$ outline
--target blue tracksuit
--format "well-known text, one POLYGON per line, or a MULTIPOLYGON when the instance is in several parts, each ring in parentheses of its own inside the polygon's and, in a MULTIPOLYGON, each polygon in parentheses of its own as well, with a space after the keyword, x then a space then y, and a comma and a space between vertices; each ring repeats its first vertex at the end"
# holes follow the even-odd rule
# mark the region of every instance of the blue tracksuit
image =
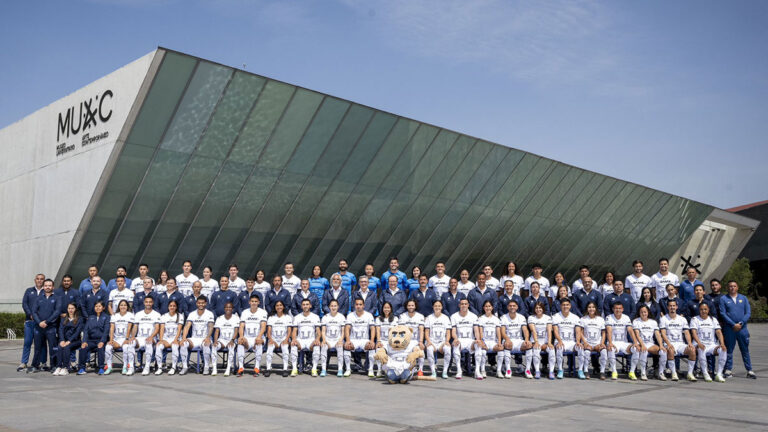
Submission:
POLYGON ((279 291, 275 291, 275 288, 268 291, 266 296, 264 308, 268 315, 272 315, 274 311, 274 306, 279 300, 283 303, 285 307, 285 313, 290 313, 291 303, 291 295, 288 290, 281 287, 279 291))
POLYGON ((343 274, 336 272, 341 276, 342 282, 341 287, 346 290, 350 297, 351 298, 353 291, 357 285, 357 279, 355 275, 348 271, 343 274))
POLYGON ((394 274, 398 279, 398 288, 401 290, 406 290, 408 287, 407 278, 406 274, 398 270, 395 274, 388 270, 382 275, 381 279, 382 289, 385 291, 389 289, 388 281, 390 276, 394 274))
POLYGON ((574 298, 580 311, 586 315, 587 311, 587 307, 590 302, 594 302, 597 307, 597 315, 601 314, 603 310, 603 295, 593 288, 588 294, 584 289, 578 291, 574 294, 574 298))
POLYGON ((513 294, 512 296, 508 296, 505 292, 498 300, 498 316, 502 317, 503 315, 508 313, 508 305, 512 300, 516 300, 518 305, 518 313, 526 317, 528 316, 526 305, 523 299, 518 295, 513 294))
POLYGON ((353 298, 353 305, 355 300, 359 298, 364 300, 364 310, 370 313, 375 316, 379 315, 378 314, 378 298, 375 291, 368 289, 366 297, 364 299, 360 289, 355 291, 353 298))
MULTIPOLYGON (((238 295, 234 291, 226 290, 220 290, 212 293, 207 309, 211 310, 216 318, 225 314, 224 308, 227 302, 232 303, 233 307, 233 311, 237 311, 238 303, 238 295)), ((191 313, 187 310, 187 314, 191 313)))
POLYGON ((698 300, 694 299, 688 302, 684 311, 683 314, 690 322, 691 317, 692 318, 699 315, 699 308, 701 303, 706 303, 709 307, 710 315, 717 320, 717 314, 714 303, 708 298, 704 297, 700 303, 698 300))
MULTIPOLYGON (((301 305, 305 297, 300 289, 293 297, 291 303, 291 311, 294 316, 304 312, 301 305)), ((310 300, 311 306, 311 312, 319 316, 319 312, 321 308, 320 301, 316 295, 310 291, 306 298, 310 300)))
POLYGON ((93 290, 88 290, 85 294, 81 296, 81 311, 82 315, 86 318, 95 313, 94 308, 95 304, 100 300, 104 305, 105 312, 107 309, 109 297, 108 293, 104 290, 100 289, 94 293, 93 290))
POLYGON ((423 292, 419 289, 411 292, 409 299, 415 300, 417 304, 417 311, 426 317, 433 313, 433 304, 437 299, 436 295, 433 288, 428 288, 423 292))
POLYGON ((498 312, 498 307, 497 303, 498 297, 495 291, 487 288, 482 293, 476 286, 468 293, 469 307, 470 311, 477 315, 478 317, 484 314, 483 305, 486 301, 490 301, 493 306, 494 313, 498 312))
POLYGON ((80 310, 81 300, 81 295, 79 290, 72 287, 68 290, 64 290, 62 286, 54 290, 54 294, 61 299, 61 304, 62 308, 59 313, 65 315, 67 307, 70 303, 74 303, 80 310))
POLYGON ((613 305, 618 302, 623 305, 623 314, 631 318, 635 317, 635 301, 631 294, 624 293, 617 295, 614 293, 610 293, 603 298, 603 315, 607 317, 613 313, 613 305))
POLYGON ((109 335, 110 323, 110 317, 105 311, 99 315, 94 314, 87 318, 84 326, 83 335, 83 343, 87 343, 87 348, 79 350, 79 368, 83 369, 91 352, 97 349, 97 364, 100 369, 104 366, 104 346, 98 348, 99 343, 106 344, 109 335))
MULTIPOLYGON (((663 315, 667 315, 669 312, 668 305, 670 298, 667 297, 660 299, 659 303, 660 313, 663 315)), ((679 296, 675 298, 678 307, 677 310, 678 313, 682 314, 682 312, 687 306, 679 296)))
POLYGON ((259 300, 259 308, 263 307, 264 301, 262 294, 254 289, 250 292, 246 290, 242 291, 238 296, 238 302, 235 306, 235 312, 239 314, 243 312, 242 311, 250 309, 250 298, 255 295, 259 300))
POLYGON ((147 296, 153 299, 153 310, 158 311, 160 307, 158 297, 159 295, 153 291, 147 293, 143 290, 134 295, 132 310, 136 312, 144 310, 144 301, 147 296))
POLYGON ((84 326, 82 317, 79 317, 76 324, 67 320, 62 320, 58 332, 59 342, 70 342, 68 346, 58 348, 58 367, 66 368, 69 369, 70 363, 70 354, 72 354, 72 350, 78 350, 80 347, 81 333, 84 326))
POLYGON ((449 291, 441 295, 441 300, 443 304, 444 308, 443 313, 450 317, 455 313, 459 311, 459 302, 467 297, 462 293, 457 291, 454 295, 449 291))
MULTIPOLYGON (((22 307, 25 314, 24 333, 24 341, 21 362, 23 364, 28 364, 32 345, 34 340, 36 325, 32 317, 32 311, 33 307, 36 302, 39 295, 44 295, 42 288, 38 291, 35 286, 25 289, 22 301, 22 307)), ((41 354, 45 357, 46 351, 41 354)))
POLYGON ((530 315, 534 315, 534 308, 537 303, 543 304, 544 310, 544 314, 550 315, 550 310, 549 303, 545 295, 539 294, 538 298, 534 299, 533 296, 528 296, 524 299, 525 307, 526 312, 530 315))
MULTIPOLYGON (((649 318, 658 321, 661 315, 661 308, 657 302, 651 302, 649 306, 650 311, 649 318)), ((637 314, 641 305, 645 304, 644 302, 640 301, 635 304, 635 314, 637 314)))
POLYGON ((702 281, 695 279, 693 283, 686 278, 680 282, 680 285, 678 289, 678 295, 682 300, 682 305, 678 305, 680 306, 685 305, 691 300, 695 299, 694 291, 694 287, 699 284, 703 285, 702 281))
POLYGON ((704 296, 713 302, 715 307, 715 311, 710 311, 710 315, 715 316, 718 320, 722 326, 722 320, 720 317, 720 302, 723 295, 721 294, 708 294, 704 296))
MULTIPOLYGON (((168 312, 168 305, 171 300, 175 300, 178 306, 178 312, 182 313, 187 314, 187 308, 184 296, 177 290, 169 295, 167 291, 163 293, 156 297, 156 299, 158 302, 158 312, 162 315, 168 312)), ((196 310, 196 305, 194 310, 192 311, 196 310)))
MULTIPOLYGON (((350 299, 348 294, 345 289, 340 289, 338 295, 336 299, 339 305, 338 312, 345 316, 346 316, 350 308, 350 299)), ((329 305, 330 301, 334 299, 334 289, 330 289, 325 291, 322 301, 322 308, 325 315, 330 313, 329 305)))
POLYGON ((752 370, 751 361, 749 351, 749 335, 747 324, 751 316, 751 308, 747 297, 739 293, 735 300, 727 294, 720 297, 720 316, 724 322, 723 329, 724 340, 727 348, 727 361, 724 369, 731 370, 733 366, 733 352, 737 342, 741 353, 745 368, 748 371, 752 370), (740 323, 743 327, 738 331, 733 330, 733 326, 740 323))
MULTIPOLYGON (((561 299, 555 299, 551 306, 551 314, 553 315, 562 311, 561 304, 561 299)), ((578 305, 574 299, 570 298, 569 297, 571 305, 570 313, 572 313, 581 318, 582 314, 578 307, 578 305)))
MULTIPOLYGON (((87 291, 92 291, 93 287, 90 278, 84 278, 79 285, 79 290, 81 294, 81 297, 85 295, 87 291)), ((103 288, 103 286, 102 287, 99 288, 103 288)), ((102 284, 103 285, 103 281, 102 284)))
POLYGON ((407 299, 405 293, 402 289, 399 289, 393 294, 388 288, 383 291, 381 298, 379 302, 379 311, 381 314, 381 309, 384 303, 389 302, 392 306, 393 312, 396 316, 400 316, 405 310, 405 304, 407 299))
MULTIPOLYGON (((115 277, 108 282, 108 283, 106 287, 106 291, 109 293, 113 290, 117 289, 116 281, 115 277)), ((125 287, 128 289, 132 288, 131 287, 132 281, 133 280, 126 277, 125 280, 125 287)), ((143 306, 142 309, 143 311, 143 306)))
POLYGON ((51 365, 54 365, 55 355, 57 348, 57 336, 59 313, 61 307, 59 298, 52 293, 48 297, 44 293, 39 296, 32 309, 32 316, 33 320, 36 325, 34 339, 35 345, 35 349, 32 362, 33 367, 39 367, 41 360, 44 364, 47 360, 43 356, 43 344, 47 341, 51 365), (47 324, 45 328, 39 326, 43 323, 47 324))
POLYGON ((406 281, 408 289, 407 291, 408 299, 417 289, 418 291, 419 287, 418 279, 410 278, 406 281))
POLYGON ((330 289, 330 285, 328 279, 321 277, 317 278, 309 278, 310 286, 309 290, 316 295, 318 299, 322 300, 324 294, 326 290, 330 289))

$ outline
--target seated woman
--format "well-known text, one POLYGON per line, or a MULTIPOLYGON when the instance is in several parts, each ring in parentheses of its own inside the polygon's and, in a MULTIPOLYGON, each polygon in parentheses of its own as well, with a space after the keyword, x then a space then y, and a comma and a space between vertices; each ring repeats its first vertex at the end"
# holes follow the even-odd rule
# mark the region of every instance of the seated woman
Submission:
POLYGON ((267 331, 268 345, 266 355, 266 369, 264 373, 264 377, 269 377, 272 369, 272 361, 275 350, 279 349, 282 355, 283 369, 283 377, 289 377, 289 359, 290 331, 293 321, 291 316, 287 314, 285 304, 279 300, 273 306, 273 314, 268 318, 267 325, 267 331))
POLYGON ((126 343, 128 335, 132 329, 134 318, 133 314, 128 311, 129 308, 127 300, 121 300, 118 305, 118 312, 110 317, 110 323, 109 340, 105 349, 105 360, 106 366, 105 375, 109 375, 112 371, 113 359, 113 354, 114 350, 122 350, 123 354, 123 363, 122 374, 131 376, 134 372, 133 364, 131 362, 131 346, 126 343))
POLYGON ((57 352, 58 366, 52 375, 68 375, 70 366, 70 356, 73 349, 79 349, 80 343, 81 332, 84 326, 83 321, 80 316, 78 308, 74 302, 67 305, 67 313, 62 319, 59 326, 59 348, 57 352))
POLYGON ((644 287, 641 292, 640 298, 637 303, 635 309, 638 316, 637 311, 639 311, 639 307, 643 305, 647 306, 649 310, 649 317, 657 322, 660 317, 661 309, 659 305, 656 301, 650 288, 648 287, 644 287))
POLYGON ((552 316, 562 311, 562 300, 568 299, 570 306, 570 313, 574 314, 581 318, 582 314, 578 307, 576 303, 570 295, 568 287, 563 286, 559 287, 557 292, 556 297, 553 301, 551 308, 552 316))
POLYGON ((230 375, 235 356, 236 345, 236 335, 240 325, 240 317, 234 311, 234 306, 232 302, 227 302, 224 307, 225 314, 218 317, 214 324, 214 329, 211 353, 211 362, 212 368, 211 375, 217 375, 218 353, 219 350, 227 350, 227 363, 224 376, 230 375))
MULTIPOLYGON (((327 362, 329 351, 335 350, 337 358, 337 376, 342 377, 344 364, 343 349, 344 330, 346 325, 346 318, 343 314, 339 312, 339 301, 333 298, 328 304, 329 312, 324 315, 321 322, 321 345, 320 358, 321 368, 320 377, 325 377, 327 373, 327 362)), ((385 326, 385 321, 381 321, 379 344, 383 338, 386 344, 386 338, 388 334, 390 326, 395 325, 390 318, 385 326)), ((392 305, 386 302, 382 308, 382 317, 392 317, 396 321, 392 313, 392 305)), ((381 364, 379 364, 379 373, 381 376, 381 364)))
POLYGON ((436 379, 436 352, 441 352, 444 356, 442 379, 448 379, 448 367, 450 363, 451 354, 450 337, 451 324, 448 316, 442 313, 443 305, 440 300, 435 300, 432 305, 433 313, 428 316, 425 321, 425 336, 426 354, 430 367, 432 377, 436 379))
MULTIPOLYGON (((662 340, 658 324, 651 316, 650 308, 645 304, 641 304, 638 308, 637 315, 639 316, 633 321, 632 326, 636 335, 636 340, 639 345, 639 360, 638 362, 641 374, 640 379, 646 382, 647 378, 647 358, 649 354, 654 355, 659 355, 659 362, 662 367, 666 364, 667 358, 667 350, 661 348, 660 344, 662 340)), ((630 369, 629 376, 630 380, 637 380, 635 370, 630 369)), ((658 379, 666 382, 666 378, 659 368, 658 379)))
POLYGON ((597 303, 590 301, 587 305, 586 315, 581 318, 580 335, 580 340, 583 347, 581 364, 582 369, 578 371, 578 375, 579 379, 589 379, 589 367, 592 352, 599 352, 600 380, 606 380, 605 371, 607 360, 607 352, 605 344, 606 335, 605 332, 605 320, 597 314, 597 303))
MULTIPOLYGON (((500 328, 500 320, 493 312, 493 304, 490 300, 486 300, 483 304, 483 314, 477 320, 475 327, 475 378, 481 380, 487 376, 485 368, 488 358, 488 353, 500 353, 504 349, 501 343, 500 328)), ((497 358, 496 365, 496 374, 499 379, 504 377, 501 371, 502 363, 501 358, 497 358)))
MULTIPOLYGON (((554 346, 552 343, 552 318, 544 313, 545 305, 541 302, 535 302, 533 308, 533 313, 528 319, 528 325, 533 338, 532 357, 526 357, 526 378, 531 378, 530 373, 530 362, 532 359, 535 370, 535 380, 540 378, 541 351, 547 352, 548 356, 548 365, 549 379, 554 380, 555 378, 554 369, 556 357, 554 346)), ((532 283, 531 287, 533 292, 534 285, 532 283)))
POLYGON ((163 372, 163 356, 164 350, 170 348, 172 355, 171 365, 168 371, 169 375, 175 374, 176 368, 179 358, 179 351, 181 331, 184 320, 184 315, 178 312, 178 302, 175 300, 170 300, 167 306, 168 312, 161 316, 159 333, 158 334, 158 341, 156 345, 155 357, 157 369, 155 374, 160 376, 163 372))
POLYGON ((692 337, 697 346, 698 354, 698 361, 704 377, 705 381, 709 382, 713 381, 708 372, 706 355, 710 354, 717 355, 718 359, 716 369, 715 381, 722 383, 726 381, 725 380, 722 373, 727 359, 727 353, 721 328, 717 320, 710 316, 710 307, 708 303, 701 303, 699 306, 699 315, 692 318, 690 322, 690 326, 692 337))
POLYGON ((78 358, 78 375, 82 375, 86 374, 86 364, 92 351, 97 351, 97 366, 99 375, 103 375, 105 372, 104 362, 105 358, 105 348, 110 332, 110 317, 104 312, 105 306, 102 301, 97 301, 94 306, 94 314, 90 315, 85 323, 83 334, 83 338, 78 358))
MULTIPOLYGON (((404 325, 408 327, 412 330, 412 340, 418 343, 420 349, 425 350, 423 342, 425 316, 417 311, 418 306, 415 299, 408 299, 405 305, 406 311, 401 314, 398 319, 399 325, 404 325)), ((418 358, 418 376, 423 376, 424 358, 418 358)), ((416 270, 419 267, 415 267, 416 270)))

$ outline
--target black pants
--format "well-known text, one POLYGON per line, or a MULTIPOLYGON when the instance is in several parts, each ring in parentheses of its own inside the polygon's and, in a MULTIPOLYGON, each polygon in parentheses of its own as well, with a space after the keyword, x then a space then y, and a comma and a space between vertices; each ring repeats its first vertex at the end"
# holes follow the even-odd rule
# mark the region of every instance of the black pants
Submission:
POLYGON ((56 358, 57 344, 57 332, 55 326, 49 326, 42 329, 38 324, 35 329, 34 340, 34 353, 32 363, 32 367, 38 367, 47 361, 43 352, 43 346, 47 341, 48 352, 52 366, 53 366, 56 358))
POLYGON ((64 347, 59 346, 57 354, 58 360, 58 367, 69 369, 71 362, 71 355, 73 354, 73 350, 75 351, 79 349, 81 342, 80 340, 76 340, 64 347))
POLYGON ((84 369, 89 358, 91 353, 95 350, 97 353, 97 364, 99 369, 103 368, 104 366, 105 349, 106 343, 100 348, 98 348, 98 342, 91 341, 87 343, 87 347, 79 349, 79 368, 84 369))

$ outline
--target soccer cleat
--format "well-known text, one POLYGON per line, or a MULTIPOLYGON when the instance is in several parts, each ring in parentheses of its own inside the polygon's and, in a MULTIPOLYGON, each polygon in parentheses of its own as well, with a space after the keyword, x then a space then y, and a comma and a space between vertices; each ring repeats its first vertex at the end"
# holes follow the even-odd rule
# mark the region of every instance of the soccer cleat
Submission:
POLYGON ((671 380, 674 381, 678 381, 679 379, 679 378, 676 372, 672 372, 671 376, 671 380))
POLYGON ((614 370, 611 374, 611 379, 613 380, 617 380, 618 378, 618 373, 615 371, 614 370))
POLYGON ((253 371, 254 375, 254 377, 258 377, 260 373, 260 371, 258 367, 255 367, 253 371))
POLYGON ((126 376, 132 376, 134 373, 134 368, 129 366, 129 367, 126 373, 126 376))
POLYGON ((462 373, 460 369, 458 369, 460 370, 456 373, 455 378, 456 379, 462 379, 462 373))
POLYGON ((62 368, 57 367, 52 373, 53 376, 57 376, 61 374, 62 368))
POLYGON ((507 369, 505 374, 505 378, 507 379, 511 379, 512 375, 512 373, 511 369, 507 369))
POLYGON ((186 375, 188 371, 188 366, 183 366, 180 372, 179 371, 179 375, 186 375))
POLYGON ((70 375, 69 374, 69 370, 66 368, 62 368, 62 369, 59 375, 62 376, 70 375))
POLYGON ((605 379, 606 381, 607 377, 605 373, 603 372, 602 371, 599 375, 599 379, 604 381, 605 379))
POLYGON ((437 373, 434 371, 432 371, 431 375, 430 375, 433 380, 436 380, 437 376, 437 373))
POLYGON ((325 377, 327 375, 327 371, 324 369, 322 369, 319 375, 321 377, 325 377))
POLYGON ((124 364, 122 367, 121 373, 122 375, 126 375, 127 373, 127 365, 124 364))
POLYGON ((156 377, 157 376, 162 375, 163 371, 163 368, 160 366, 158 366, 155 372, 156 377))
POLYGON ((376 376, 378 378, 383 377, 384 375, 383 371, 381 367, 379 367, 377 371, 376 376))
POLYGON ((687 376, 687 380, 692 382, 696 382, 697 380, 697 379, 692 373, 688 373, 687 376))
POLYGON ((110 375, 112 372, 112 367, 105 367, 104 371, 104 375, 110 375))
POLYGON ((176 366, 172 366, 168 371, 168 375, 174 375, 176 372, 176 366))
POLYGON ((144 367, 142 372, 142 376, 148 376, 150 373, 150 369, 147 365, 146 367, 144 367))
POLYGON ((27 367, 28 366, 23 363, 19 365, 16 370, 18 372, 24 371, 27 367))
POLYGON ((554 372, 549 372, 548 377, 549 380, 554 380, 555 378, 555 376, 554 372))
POLYGON ((563 370, 559 370, 557 373, 557 379, 562 379, 564 378, 564 374, 563 370))
POLYGON ((711 382, 713 381, 711 376, 706 372, 703 373, 703 378, 705 381, 706 382, 711 382))
POLYGON ((531 371, 526 369, 524 373, 525 377, 525 378, 529 379, 533 379, 533 375, 532 375, 531 371))
POLYGON ((351 369, 346 369, 343 375, 345 377, 349 377, 351 374, 351 369))
POLYGON ((290 372, 286 369, 285 368, 282 372, 282 377, 288 377, 290 374, 290 372))
POLYGON ((344 372, 343 369, 339 369, 337 373, 337 377, 342 377, 344 376, 344 372))
POLYGON ((104 375, 105 372, 104 369, 99 369, 98 371, 98 375, 104 375))
POLYGON ((475 374, 475 378, 478 380, 482 380, 484 379, 482 375, 482 374, 476 372, 475 374))
POLYGON ((368 372, 368 377, 371 378, 375 378, 375 374, 373 370, 374 369, 370 369, 368 372))
POLYGON ((242 377, 244 370, 245 369, 241 367, 237 369, 236 376, 238 377, 242 377))
POLYGON ((583 371, 584 370, 579 370, 578 373, 578 378, 582 380, 586 379, 585 375, 583 371))
MULTIPOLYGON (((658 374, 657 378, 662 381, 667 381, 667 380, 666 376, 662 373, 660 374, 658 374)), ((646 379, 643 379, 642 375, 641 377, 641 380, 647 380, 647 376, 646 379)))
POLYGON ((264 373, 264 377, 266 378, 270 377, 271 373, 271 369, 266 369, 264 373))
POLYGON ((295 368, 293 368, 290 374, 291 377, 295 377, 298 376, 298 370, 295 368))
POLYGON ((203 373, 204 376, 210 375, 211 373, 210 369, 208 368, 204 368, 203 373))
POLYGON ((442 377, 443 379, 447 379, 449 377, 448 373, 448 369, 447 367, 443 369, 442 377))
POLYGON ((484 368, 481 372, 481 375, 484 377, 482 378, 487 378, 487 374, 484 368))
POLYGON ((80 368, 77 373, 77 375, 85 375, 86 373, 86 369, 84 368, 80 368))
POLYGON ((231 368, 227 368, 225 371, 224 375, 225 377, 229 377, 231 373, 231 368))
POLYGON ((211 372, 211 376, 217 376, 218 374, 217 368, 214 367, 211 372))
POLYGON ((726 381, 724 377, 720 374, 716 374, 714 380, 719 383, 723 383, 726 381))
POLYGON ((752 379, 757 379, 757 377, 754 371, 751 370, 747 372, 746 377, 752 379))
MULTIPOLYGON (((312 368, 310 374, 313 377, 317 377, 318 375, 317 369, 316 368, 312 368)), ((369 374, 369 375, 372 374, 372 370, 369 374)))
POLYGON ((534 377, 534 378, 538 380, 541 376, 540 371, 536 371, 534 377))
POLYGON ((633 381, 637 381, 637 377, 635 373, 636 372, 629 372, 628 374, 628 378, 633 381))
POLYGON ((504 374, 500 371, 502 370, 497 370, 496 377, 500 379, 504 379, 504 374))
POLYGON ((420 370, 417 372, 417 376, 422 377, 424 376, 424 374, 422 370, 420 370))

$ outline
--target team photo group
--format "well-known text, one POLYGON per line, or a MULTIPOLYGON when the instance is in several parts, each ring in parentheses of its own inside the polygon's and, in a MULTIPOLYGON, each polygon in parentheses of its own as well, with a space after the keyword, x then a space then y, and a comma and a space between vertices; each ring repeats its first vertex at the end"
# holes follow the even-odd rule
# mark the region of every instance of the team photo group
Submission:
POLYGON ((180 274, 173 278, 166 269, 151 275, 148 265, 139 265, 137 277, 130 279, 123 265, 110 277, 103 277, 95 264, 78 286, 71 275, 64 275, 59 286, 42 274, 35 275, 34 284, 23 293, 24 341, 19 372, 31 373, 49 371, 55 376, 97 374, 183 375, 193 372, 205 375, 295 376, 306 374, 319 378, 335 372, 338 377, 349 377, 353 372, 400 381, 470 376, 482 381, 490 374, 504 380, 519 376, 530 379, 597 378, 601 380, 640 379, 678 380, 683 373, 688 381, 725 382, 733 373, 733 350, 738 345, 748 378, 756 378, 749 357, 750 302, 740 293, 737 282, 699 281, 697 268, 687 268, 682 279, 670 271, 668 258, 658 260, 658 273, 646 276, 643 262, 636 260, 623 279, 615 272, 592 276, 587 265, 580 267, 578 278, 569 284, 559 271, 545 278, 543 266, 534 264, 528 277, 520 276, 515 262, 507 262, 496 279, 493 266, 487 265, 475 276, 462 269, 454 279, 441 261, 432 270, 413 266, 407 276, 394 256, 380 277, 370 263, 358 277, 348 271, 349 262, 342 259, 328 279, 319 265, 313 267, 311 275, 296 275, 292 263, 285 264, 281 273, 268 278, 262 269, 242 278, 236 264, 229 265, 227 275, 215 276, 210 266, 203 269, 201 278, 192 273, 192 262, 184 261, 180 274), (399 353, 418 353, 407 363, 399 353), (390 342, 396 336, 407 342, 405 347, 390 342), (280 365, 272 368, 277 353, 280 365))

